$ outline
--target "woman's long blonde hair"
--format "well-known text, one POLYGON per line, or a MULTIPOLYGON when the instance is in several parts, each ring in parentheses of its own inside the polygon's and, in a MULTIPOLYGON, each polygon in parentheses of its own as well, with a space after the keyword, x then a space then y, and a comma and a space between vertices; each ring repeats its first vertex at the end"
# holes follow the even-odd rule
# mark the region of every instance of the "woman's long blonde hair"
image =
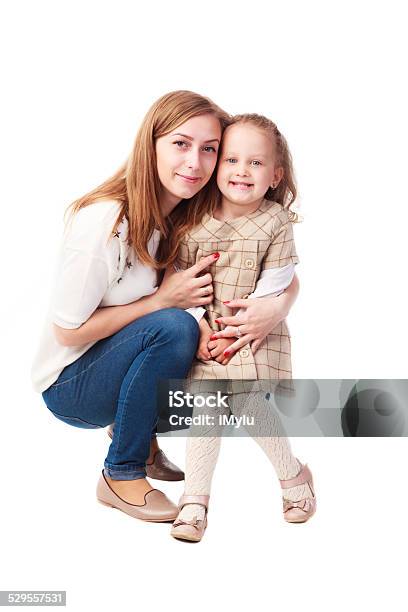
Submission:
POLYGON ((286 140, 279 130, 276 124, 265 116, 253 113, 234 115, 230 119, 229 125, 249 123, 270 135, 275 147, 276 157, 276 165, 283 167, 283 176, 275 190, 270 187, 264 197, 268 200, 280 203, 284 208, 289 210, 291 222, 297 222, 301 221, 301 217, 295 212, 288 209, 294 203, 297 196, 297 190, 293 166, 292 157, 286 140))
POLYGON ((73 215, 82 208, 101 200, 114 199, 119 203, 118 217, 112 231, 116 230, 124 215, 128 219, 128 241, 140 261, 157 269, 163 269, 172 263, 176 258, 181 237, 200 221, 214 199, 217 187, 214 172, 207 184, 191 199, 181 201, 167 218, 163 216, 159 202, 161 186, 157 170, 155 143, 156 139, 167 134, 191 118, 202 115, 210 114, 218 118, 222 132, 229 122, 229 115, 207 98, 190 91, 179 90, 164 95, 153 104, 147 113, 138 131, 130 157, 112 177, 70 205, 69 209, 73 215), (151 257, 147 249, 148 242, 155 228, 159 229, 161 234, 160 246, 155 258, 151 257))

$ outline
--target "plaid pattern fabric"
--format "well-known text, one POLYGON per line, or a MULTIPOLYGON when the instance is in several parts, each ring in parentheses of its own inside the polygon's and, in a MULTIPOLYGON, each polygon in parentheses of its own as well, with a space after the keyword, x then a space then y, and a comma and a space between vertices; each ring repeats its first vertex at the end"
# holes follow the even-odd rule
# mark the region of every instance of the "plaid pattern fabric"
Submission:
MULTIPOLYGON (((298 263, 289 213, 278 203, 264 200, 258 210, 246 216, 226 221, 220 221, 209 215, 205 216, 200 224, 184 237, 180 247, 178 264, 182 270, 194 264, 202 257, 218 251, 221 257, 208 269, 213 278, 214 296, 213 302, 206 306, 207 319, 213 331, 221 331, 215 319, 222 316, 230 316, 236 312, 224 305, 223 301, 246 297, 253 292, 262 271, 271 268, 284 266, 290 263, 298 263)), ((202 362, 195 360, 190 371, 189 380, 219 379, 246 380, 267 380, 291 378, 290 334, 286 322, 282 321, 264 341, 254 356, 249 344, 236 353, 225 367, 215 361, 202 362)))

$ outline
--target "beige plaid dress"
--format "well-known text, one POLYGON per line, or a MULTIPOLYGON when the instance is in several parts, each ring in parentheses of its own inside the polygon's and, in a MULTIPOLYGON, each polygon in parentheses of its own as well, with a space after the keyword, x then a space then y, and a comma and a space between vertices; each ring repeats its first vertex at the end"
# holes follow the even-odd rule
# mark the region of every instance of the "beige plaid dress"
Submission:
MULTIPOLYGON (((220 221, 207 214, 199 225, 193 228, 183 239, 180 248, 178 265, 183 270, 196 263, 202 257, 218 251, 221 257, 208 269, 213 278, 214 296, 213 302, 206 306, 206 314, 210 327, 215 331, 220 331, 220 327, 215 321, 218 317, 234 315, 238 309, 230 309, 221 302, 246 297, 253 292, 262 271, 271 268, 282 267, 290 263, 297 264, 299 260, 296 253, 292 225, 289 212, 278 203, 264 200, 259 208, 253 213, 235 219, 220 221)), ((291 347, 289 330, 284 320, 265 339, 254 356, 249 344, 237 351, 226 366, 222 365, 215 361, 194 361, 188 377, 189 381, 200 380, 228 379, 236 381, 243 380, 271 380, 291 378, 291 347)))

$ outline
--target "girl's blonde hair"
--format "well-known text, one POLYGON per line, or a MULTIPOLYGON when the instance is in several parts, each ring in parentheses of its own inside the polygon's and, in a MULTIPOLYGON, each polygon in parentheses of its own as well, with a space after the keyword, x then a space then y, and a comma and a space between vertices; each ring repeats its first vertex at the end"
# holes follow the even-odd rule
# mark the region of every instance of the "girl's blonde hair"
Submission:
POLYGON ((82 208, 101 200, 114 199, 119 203, 118 216, 111 232, 115 232, 124 215, 128 221, 128 241, 140 261, 157 269, 164 269, 175 260, 181 238, 200 221, 208 209, 209 202, 213 201, 217 187, 214 172, 207 184, 191 199, 181 201, 167 218, 163 216, 159 202, 161 187, 157 169, 155 145, 156 139, 169 133, 180 125, 194 117, 209 114, 214 116, 219 120, 222 132, 229 123, 229 115, 209 99, 193 92, 182 90, 165 94, 153 104, 147 113, 138 131, 130 157, 112 177, 70 205, 69 209, 73 215, 82 208), (155 259, 150 255, 147 248, 148 242, 155 228, 160 229, 161 240, 155 259))
POLYGON ((284 208, 289 210, 290 218, 291 222, 299 222, 301 219, 297 213, 289 209, 297 197, 297 190, 291 154, 286 140, 279 130, 276 124, 266 117, 255 113, 251 114, 243 114, 232 116, 229 125, 250 123, 253 126, 263 130, 270 135, 275 147, 276 157, 276 163, 283 168, 283 176, 275 190, 270 187, 264 197, 268 200, 280 203, 284 208))

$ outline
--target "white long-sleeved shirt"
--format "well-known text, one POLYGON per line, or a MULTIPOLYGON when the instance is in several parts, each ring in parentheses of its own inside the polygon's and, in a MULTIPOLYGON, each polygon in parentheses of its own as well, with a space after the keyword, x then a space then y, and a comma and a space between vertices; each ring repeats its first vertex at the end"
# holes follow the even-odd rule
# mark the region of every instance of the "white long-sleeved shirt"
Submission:
MULTIPOLYGON (((95 341, 79 346, 62 346, 56 339, 52 323, 66 329, 78 329, 100 307, 128 304, 157 291, 157 275, 154 269, 141 263, 127 243, 128 220, 123 219, 115 234, 111 233, 119 212, 118 203, 114 200, 106 200, 87 206, 76 213, 66 230, 57 266, 50 307, 45 319, 38 347, 31 370, 32 383, 35 391, 42 392, 55 382, 64 368, 75 361, 97 342, 95 341)), ((149 253, 154 257, 160 240, 160 232, 155 230, 148 244, 149 253)))

